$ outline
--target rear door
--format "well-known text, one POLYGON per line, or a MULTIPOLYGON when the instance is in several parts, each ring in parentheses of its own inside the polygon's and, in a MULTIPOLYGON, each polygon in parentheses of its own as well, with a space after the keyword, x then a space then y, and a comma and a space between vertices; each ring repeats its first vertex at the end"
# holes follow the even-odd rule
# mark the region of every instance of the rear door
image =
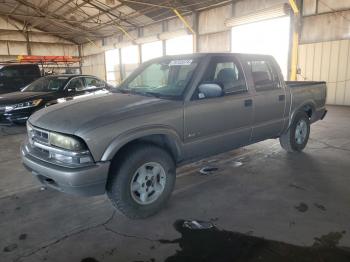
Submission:
POLYGON ((247 59, 246 64, 248 73, 251 79, 250 84, 255 88, 254 105, 254 111, 252 135, 252 142, 279 136, 284 126, 284 117, 286 109, 286 92, 281 75, 276 68, 277 65, 271 57, 255 57, 253 56, 247 59))
POLYGON ((223 87, 224 93, 223 97, 209 98, 202 98, 199 93, 197 86, 191 101, 186 102, 184 110, 184 136, 187 158, 193 158, 223 152, 244 145, 248 143, 251 135, 251 127, 253 111, 252 104, 252 96, 247 87, 244 73, 240 63, 233 55, 227 55, 223 56, 213 56, 208 64, 208 68, 203 78, 199 83, 217 83, 223 87))

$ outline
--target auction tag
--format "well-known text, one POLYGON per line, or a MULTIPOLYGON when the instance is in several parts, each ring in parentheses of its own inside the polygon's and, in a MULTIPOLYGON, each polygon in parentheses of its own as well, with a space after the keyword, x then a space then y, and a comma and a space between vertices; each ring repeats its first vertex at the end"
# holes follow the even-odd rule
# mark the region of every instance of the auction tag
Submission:
POLYGON ((169 65, 170 66, 178 66, 191 65, 193 61, 194 60, 174 60, 170 62, 169 65))

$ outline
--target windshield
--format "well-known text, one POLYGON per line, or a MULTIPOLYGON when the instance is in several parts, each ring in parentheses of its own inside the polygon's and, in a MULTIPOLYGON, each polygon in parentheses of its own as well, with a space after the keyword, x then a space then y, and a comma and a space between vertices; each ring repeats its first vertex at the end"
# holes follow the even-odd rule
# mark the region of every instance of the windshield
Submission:
POLYGON ((117 89, 122 92, 127 92, 145 95, 149 95, 164 98, 177 98, 181 97, 188 83, 189 83, 198 64, 198 59, 167 59, 150 64, 137 75, 128 80, 117 89))
POLYGON ((47 92, 58 91, 62 89, 68 81, 69 77, 59 76, 46 76, 48 77, 44 77, 40 78, 27 86, 27 87, 22 90, 22 92, 47 92))

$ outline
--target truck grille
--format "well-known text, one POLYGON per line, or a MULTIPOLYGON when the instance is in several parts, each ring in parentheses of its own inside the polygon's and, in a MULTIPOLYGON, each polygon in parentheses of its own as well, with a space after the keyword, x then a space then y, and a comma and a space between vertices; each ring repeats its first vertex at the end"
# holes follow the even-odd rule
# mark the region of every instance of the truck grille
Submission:
POLYGON ((29 131, 28 129, 28 134, 30 141, 33 141, 38 142, 44 144, 49 144, 49 133, 46 131, 35 128, 32 127, 29 131))

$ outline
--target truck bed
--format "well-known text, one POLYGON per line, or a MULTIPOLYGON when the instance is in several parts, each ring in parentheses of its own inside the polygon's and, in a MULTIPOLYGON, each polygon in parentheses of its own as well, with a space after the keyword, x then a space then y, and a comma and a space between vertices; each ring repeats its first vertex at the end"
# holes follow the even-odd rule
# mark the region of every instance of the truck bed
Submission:
POLYGON ((286 81, 286 85, 290 88, 291 96, 292 96, 291 113, 297 110, 305 105, 311 106, 313 113, 311 120, 312 123, 318 120, 324 115, 327 92, 326 82, 306 81, 286 81))
POLYGON ((308 86, 317 85, 326 85, 326 82, 322 81, 287 81, 285 82, 288 87, 292 88, 308 86))

